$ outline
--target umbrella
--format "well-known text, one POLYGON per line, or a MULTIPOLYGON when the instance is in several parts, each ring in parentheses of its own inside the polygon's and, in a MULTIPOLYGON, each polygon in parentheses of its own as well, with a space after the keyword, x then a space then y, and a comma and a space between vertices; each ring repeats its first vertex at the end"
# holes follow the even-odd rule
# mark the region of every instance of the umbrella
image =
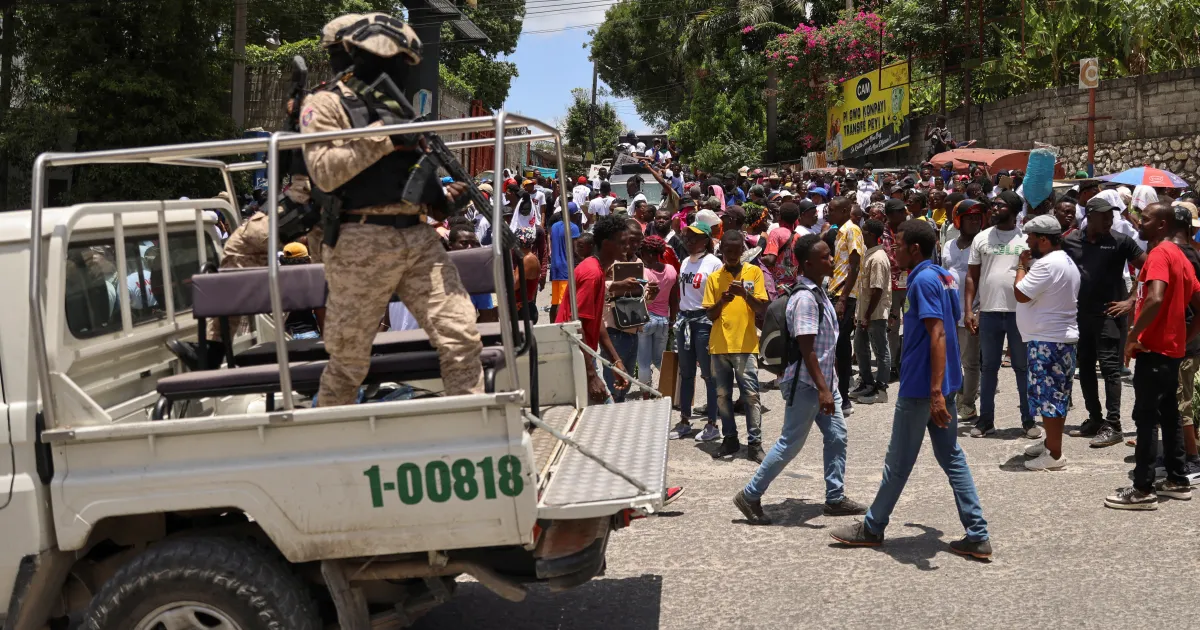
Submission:
POLYGON ((1143 166, 1118 173, 1099 177, 1098 179, 1107 181, 1135 186, 1142 185, 1158 188, 1186 188, 1190 185, 1179 176, 1165 170, 1153 168, 1149 166, 1143 166))

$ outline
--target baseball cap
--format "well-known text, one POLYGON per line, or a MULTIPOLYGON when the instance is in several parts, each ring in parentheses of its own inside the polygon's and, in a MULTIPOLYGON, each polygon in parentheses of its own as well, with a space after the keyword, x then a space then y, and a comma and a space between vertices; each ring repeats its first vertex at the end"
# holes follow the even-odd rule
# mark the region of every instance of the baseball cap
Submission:
POLYGON ((748 175, 751 169, 747 166, 742 166, 738 171, 739 175, 744 177, 748 175))
POLYGON ((453 183, 453 178, 448 176, 446 176, 441 178, 441 184, 446 185, 453 183))
POLYGON ((1024 233, 1029 234, 1056 235, 1061 234, 1062 230, 1061 225, 1055 217, 1048 215, 1039 215, 1024 223, 1023 229, 1024 233))
POLYGON ((1085 170, 1078 170, 1074 175, 1075 179, 1087 179, 1089 176, 1085 170))
POLYGON ((710 225, 705 224, 697 221, 687 227, 689 230, 695 233, 700 234, 711 237, 712 234, 710 225))
POLYGON ((568 209, 568 214, 576 214, 580 213, 580 209, 578 204, 572 201, 567 203, 568 209))
POLYGON ((828 193, 826 189, 818 187, 813 189, 809 191, 808 195, 820 195, 825 198, 828 198, 828 193))
POLYGON ((581 184, 586 184, 588 180, 585 176, 579 176, 577 180, 577 183, 583 185, 581 184))
POLYGON ((1089 200, 1085 206, 1087 215, 1095 212, 1111 212, 1118 209, 1105 199, 1098 196, 1089 200))
POLYGON ((705 208, 697 213, 695 219, 695 223, 699 223, 706 224, 709 228, 710 234, 714 225, 721 225, 721 218, 713 211, 705 208))
POLYGON ((289 259, 300 258, 310 256, 307 248, 303 243, 293 242, 284 246, 283 253, 284 257, 289 259))
POLYGON ((884 203, 884 207, 885 213, 889 214, 897 212, 907 212, 907 207, 904 201, 899 199, 889 198, 884 203))
POLYGON ((524 179, 521 183, 522 188, 523 187, 532 184, 533 184, 537 183, 533 180, 531 179, 524 179))
POLYGON ((493 192, 493 188, 491 184, 486 182, 479 185, 478 188, 483 192, 490 194, 493 192))
POLYGON ((790 190, 784 189, 786 190, 779 191, 778 196, 781 198, 791 198, 795 196, 790 190))
POLYGON ((1188 223, 1190 218, 1190 225, 1193 227, 1200 227, 1200 211, 1195 204, 1185 201, 1177 201, 1172 204, 1174 209, 1176 221, 1182 223, 1188 223))

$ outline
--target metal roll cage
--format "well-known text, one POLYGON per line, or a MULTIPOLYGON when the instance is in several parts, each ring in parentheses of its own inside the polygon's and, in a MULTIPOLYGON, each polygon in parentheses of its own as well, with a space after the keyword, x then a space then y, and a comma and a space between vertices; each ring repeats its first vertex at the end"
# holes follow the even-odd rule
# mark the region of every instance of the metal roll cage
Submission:
MULTIPOLYGON (((501 110, 491 116, 422 122, 308 134, 276 132, 267 137, 73 153, 42 153, 34 161, 32 178, 29 304, 36 372, 46 427, 58 427, 45 328, 45 316, 42 298, 46 278, 42 258, 43 235, 42 220, 46 197, 46 169, 53 167, 108 164, 157 164, 218 169, 233 203, 237 202, 231 173, 268 168, 267 208, 277 209, 280 199, 279 151, 300 149, 308 143, 429 132, 458 133, 493 132, 495 137, 446 142, 449 149, 495 146, 493 173, 504 170, 504 145, 552 139, 555 144, 563 221, 569 223, 562 139, 559 129, 540 121, 501 110), (266 152, 266 160, 228 163, 216 158, 266 152), (540 132, 506 137, 507 128, 530 127, 540 132)), ((283 411, 293 411, 294 405, 280 289, 278 256, 268 256, 268 274, 283 411)), ((508 376, 508 392, 519 389, 515 358, 515 339, 511 326, 500 326, 508 376)), ((505 280, 503 241, 498 230, 492 243, 494 280, 497 292, 513 290, 505 280)), ((567 237, 565 251, 568 268, 569 297, 572 319, 577 318, 573 249, 567 237)), ((503 220, 503 190, 493 190, 491 224, 497 231, 503 220)), ((279 251, 278 212, 269 212, 268 251, 279 251)), ((118 231, 123 213, 148 211, 142 203, 126 208, 111 208, 118 231)), ((513 317, 507 299, 496 300, 500 322, 511 322, 513 317)), ((158 209, 160 235, 165 229, 163 223, 167 206, 158 209)), ((128 324, 128 295, 121 298, 123 314, 128 324)), ((234 205, 233 220, 235 226, 241 222, 234 205)), ((202 230, 197 228, 197 238, 202 240, 202 230)))

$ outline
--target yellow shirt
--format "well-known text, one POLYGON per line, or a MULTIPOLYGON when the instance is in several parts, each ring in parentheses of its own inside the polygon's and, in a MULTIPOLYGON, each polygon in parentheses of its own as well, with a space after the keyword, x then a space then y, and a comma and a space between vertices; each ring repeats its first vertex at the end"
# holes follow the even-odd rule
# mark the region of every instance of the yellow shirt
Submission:
MULTIPOLYGON (((714 323, 710 336, 709 354, 757 354, 759 350, 758 332, 755 323, 755 314, 747 299, 738 296, 724 306, 718 318, 714 323)), ((743 262, 740 272, 735 277, 723 265, 718 271, 711 273, 706 281, 702 307, 708 309, 718 302, 733 282, 743 282, 749 294, 765 302, 768 298, 765 288, 765 278, 760 268, 743 262)))
MULTIPOLYGON (((835 242, 835 249, 833 257, 833 271, 828 292, 830 296, 841 297, 848 279, 850 267, 850 255, 857 252, 860 256, 860 267, 865 247, 861 229, 852 222, 847 221, 845 225, 839 227, 835 242)), ((850 287, 849 298, 858 298, 857 281, 855 286, 850 287)))

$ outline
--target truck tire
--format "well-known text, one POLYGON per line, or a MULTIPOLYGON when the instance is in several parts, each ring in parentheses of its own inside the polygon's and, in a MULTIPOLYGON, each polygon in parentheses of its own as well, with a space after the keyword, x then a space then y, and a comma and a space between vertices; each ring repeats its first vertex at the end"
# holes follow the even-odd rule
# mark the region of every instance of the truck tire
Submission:
POLYGON ((175 630, 179 629, 250 630, 319 630, 322 626, 316 606, 303 582, 291 572, 285 562, 252 545, 234 539, 216 538, 184 538, 154 545, 120 569, 91 601, 81 627, 85 630, 175 630))

